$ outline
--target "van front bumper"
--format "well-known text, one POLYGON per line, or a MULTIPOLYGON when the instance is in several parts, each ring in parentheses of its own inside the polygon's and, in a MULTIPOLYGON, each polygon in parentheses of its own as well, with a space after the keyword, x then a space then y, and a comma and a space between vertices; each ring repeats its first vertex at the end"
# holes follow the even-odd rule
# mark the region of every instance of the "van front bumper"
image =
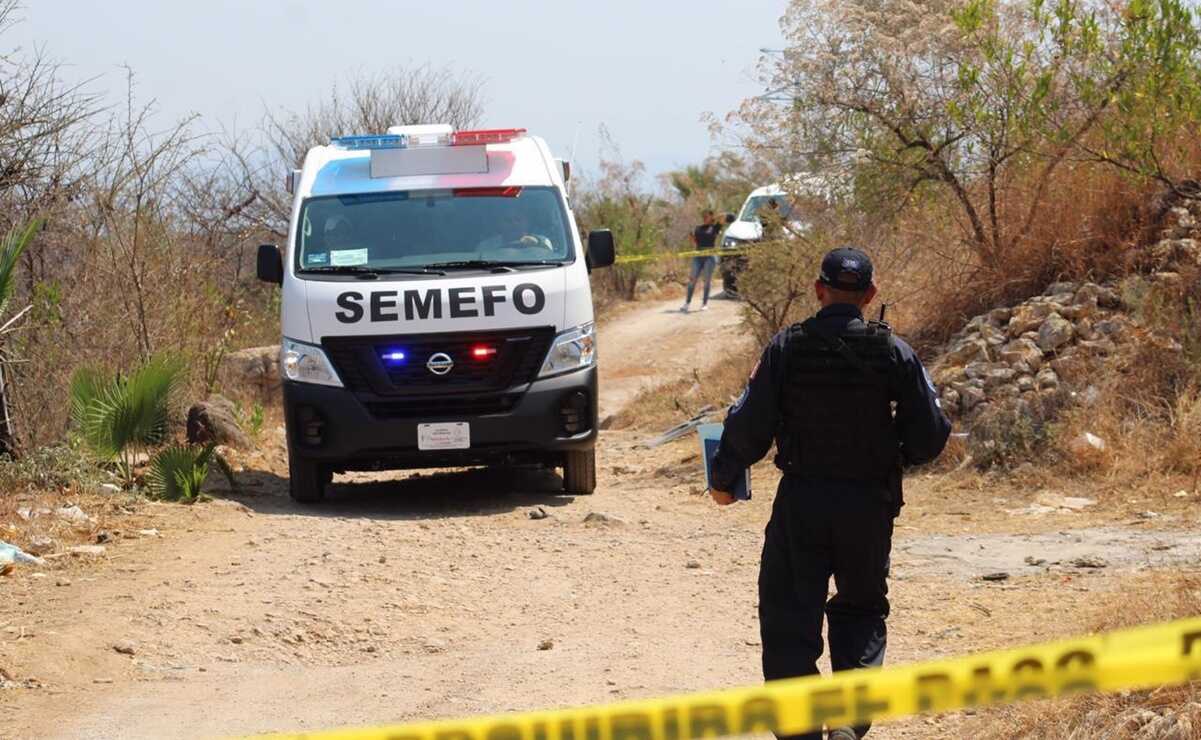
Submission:
POLYGON ((345 389, 286 381, 282 384, 289 454, 327 465, 336 471, 426 468, 529 462, 558 465, 566 451, 592 449, 597 436, 597 371, 594 367, 542 380, 490 396, 475 397, 483 411, 456 411, 449 407, 464 399, 447 396, 443 405, 428 397, 414 404, 401 397, 383 397, 353 392, 345 389), (429 451, 418 449, 418 424, 463 421, 470 424, 470 449, 429 451))

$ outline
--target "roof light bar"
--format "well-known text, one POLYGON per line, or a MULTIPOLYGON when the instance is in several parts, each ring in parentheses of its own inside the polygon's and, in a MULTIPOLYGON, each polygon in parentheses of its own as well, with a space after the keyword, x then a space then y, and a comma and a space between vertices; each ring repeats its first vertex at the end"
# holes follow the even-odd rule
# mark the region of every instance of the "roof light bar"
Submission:
POLYGON ((382 135, 354 135, 331 138, 331 145, 344 150, 404 149, 408 147, 408 138, 403 135, 386 134, 382 135))
POLYGON ((524 135, 527 130, 523 128, 509 128, 505 129, 492 129, 465 131, 456 131, 451 136, 451 146, 466 146, 507 143, 524 135))

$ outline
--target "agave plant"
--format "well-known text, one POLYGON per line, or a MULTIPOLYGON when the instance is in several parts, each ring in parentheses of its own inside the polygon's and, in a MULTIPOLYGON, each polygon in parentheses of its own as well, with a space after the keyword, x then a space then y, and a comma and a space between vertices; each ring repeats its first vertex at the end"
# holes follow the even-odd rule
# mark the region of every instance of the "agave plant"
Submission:
POLYGON ((182 378, 183 365, 177 360, 156 356, 128 376, 119 375, 111 376, 94 368, 80 368, 73 377, 70 389, 71 417, 85 444, 102 460, 116 459, 128 486, 133 484, 133 465, 137 454, 163 442, 166 438, 172 397, 182 378))
POLYGON ((154 496, 167 500, 191 502, 196 500, 210 471, 210 466, 214 464, 224 473, 232 488, 234 484, 232 472, 227 463, 216 451, 216 445, 212 443, 205 446, 172 445, 162 449, 151 459, 146 478, 148 488, 154 496))

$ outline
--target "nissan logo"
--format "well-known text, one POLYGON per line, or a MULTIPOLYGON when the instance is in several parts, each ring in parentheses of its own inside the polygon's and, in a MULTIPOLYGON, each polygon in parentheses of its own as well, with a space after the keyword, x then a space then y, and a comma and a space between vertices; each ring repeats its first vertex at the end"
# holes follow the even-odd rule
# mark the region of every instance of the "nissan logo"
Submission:
POLYGON ((449 373, 454 367, 454 363, 451 357, 444 353, 437 353, 430 356, 426 364, 427 369, 432 373, 439 376, 443 376, 449 373))

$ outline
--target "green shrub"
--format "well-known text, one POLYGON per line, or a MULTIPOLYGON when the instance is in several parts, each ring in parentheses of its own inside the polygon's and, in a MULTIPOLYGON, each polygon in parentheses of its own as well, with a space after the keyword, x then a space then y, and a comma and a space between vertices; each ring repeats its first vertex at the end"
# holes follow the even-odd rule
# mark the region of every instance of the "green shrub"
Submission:
POLYGON ((22 491, 61 491, 69 489, 94 488, 105 480, 105 475, 97 469, 92 458, 78 445, 63 444, 36 448, 15 459, 5 456, 0 457, 0 494, 22 491))
POLYGON ((183 365, 177 360, 156 356, 128 376, 118 374, 111 376, 95 368, 80 368, 73 376, 70 391, 70 404, 72 420, 86 446, 101 459, 106 461, 116 459, 128 486, 133 484, 133 465, 136 454, 163 442, 166 438, 173 395, 183 376, 183 365))
POLYGON ((203 446, 171 445, 162 449, 151 459, 146 477, 147 486, 151 494, 159 498, 173 501, 194 502, 200 495, 201 489, 209 474, 212 465, 216 465, 226 476, 232 489, 235 484, 232 472, 225 460, 216 453, 216 444, 203 446))

